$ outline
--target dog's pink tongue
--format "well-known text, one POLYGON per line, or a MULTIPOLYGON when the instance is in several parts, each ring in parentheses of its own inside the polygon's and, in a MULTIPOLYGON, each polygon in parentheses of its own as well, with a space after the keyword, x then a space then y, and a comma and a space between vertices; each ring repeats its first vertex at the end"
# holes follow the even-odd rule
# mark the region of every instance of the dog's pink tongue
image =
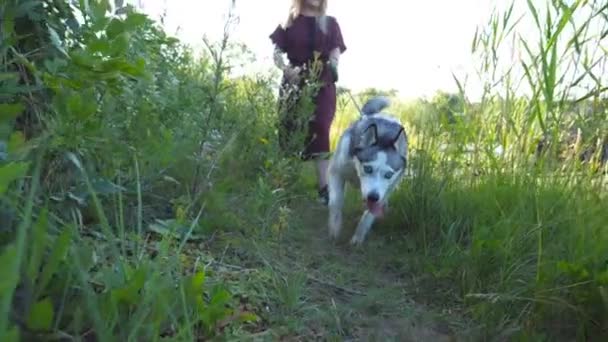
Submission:
POLYGON ((377 202, 375 202, 367 201, 367 207, 370 212, 376 217, 380 218, 384 216, 384 207, 381 203, 377 202))

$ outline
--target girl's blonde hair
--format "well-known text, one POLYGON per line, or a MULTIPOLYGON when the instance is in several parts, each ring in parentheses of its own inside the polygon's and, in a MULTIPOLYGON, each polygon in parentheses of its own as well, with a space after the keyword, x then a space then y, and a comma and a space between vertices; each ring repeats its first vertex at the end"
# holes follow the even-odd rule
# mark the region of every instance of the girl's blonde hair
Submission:
MULTIPOLYGON (((285 28, 290 27, 293 22, 297 16, 299 16, 301 12, 303 7, 303 2, 306 0, 292 0, 292 4, 291 4, 288 17, 285 23, 285 28)), ((319 15, 320 14, 321 16, 325 16, 327 7, 327 4, 328 0, 321 0, 320 11, 319 15)))

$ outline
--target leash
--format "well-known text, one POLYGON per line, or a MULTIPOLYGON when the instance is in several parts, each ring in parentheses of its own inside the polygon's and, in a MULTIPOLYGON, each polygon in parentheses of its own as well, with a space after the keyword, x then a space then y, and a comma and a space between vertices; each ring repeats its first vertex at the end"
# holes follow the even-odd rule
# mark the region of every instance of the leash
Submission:
POLYGON ((349 88, 347 91, 350 97, 352 102, 357 109, 360 114, 361 114, 361 108, 358 104, 349 88))

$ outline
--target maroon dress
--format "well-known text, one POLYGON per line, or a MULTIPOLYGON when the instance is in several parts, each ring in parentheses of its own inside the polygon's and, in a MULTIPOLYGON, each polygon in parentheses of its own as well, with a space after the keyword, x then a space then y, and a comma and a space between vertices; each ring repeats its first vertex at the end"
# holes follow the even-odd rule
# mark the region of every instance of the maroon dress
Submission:
MULTIPOLYGON (((315 109, 311 119, 308 123, 305 144, 301 157, 305 160, 320 154, 328 153, 330 148, 330 129, 336 110, 336 80, 327 62, 333 49, 339 48, 341 53, 346 50, 340 27, 336 19, 327 15, 325 24, 326 30, 321 30, 317 19, 312 16, 300 15, 293 20, 292 25, 285 29, 280 24, 270 36, 271 41, 287 55, 290 65, 303 67, 312 61, 314 51, 320 53, 319 57, 323 63, 323 68, 320 75, 321 87, 313 98, 315 109)), ((298 127, 289 116, 289 106, 283 111, 279 126, 279 140, 281 147, 285 148, 286 140, 291 137, 292 131, 298 127)), ((279 97, 284 100, 289 84, 283 76, 279 97)), ((303 84, 307 72, 303 72, 303 80, 299 83, 300 88, 303 84)), ((294 92, 290 92, 288 96, 292 96, 294 92)))

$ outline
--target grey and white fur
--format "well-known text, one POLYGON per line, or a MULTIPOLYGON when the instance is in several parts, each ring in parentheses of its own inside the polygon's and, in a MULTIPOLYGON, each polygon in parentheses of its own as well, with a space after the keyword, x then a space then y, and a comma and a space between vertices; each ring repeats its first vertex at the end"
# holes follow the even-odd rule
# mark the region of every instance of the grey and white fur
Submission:
POLYGON ((358 245, 363 242, 376 219, 382 217, 388 206, 388 198, 391 193, 402 180, 408 162, 408 137, 402 124, 395 117, 382 112, 391 102, 385 97, 378 96, 368 100, 361 110, 361 117, 347 128, 340 137, 335 152, 330 159, 328 172, 329 208, 328 224, 330 237, 335 239, 339 234, 342 227, 342 212, 344 203, 345 187, 347 182, 355 187, 359 187, 366 208, 350 241, 354 245, 358 245))

